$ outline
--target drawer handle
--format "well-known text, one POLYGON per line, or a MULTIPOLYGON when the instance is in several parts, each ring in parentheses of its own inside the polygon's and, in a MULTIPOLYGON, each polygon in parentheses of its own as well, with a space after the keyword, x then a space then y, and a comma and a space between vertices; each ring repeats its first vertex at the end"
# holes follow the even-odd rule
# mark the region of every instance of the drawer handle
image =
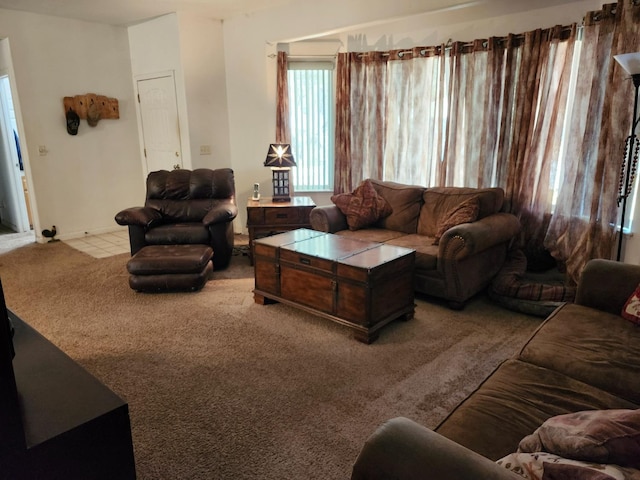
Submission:
POLYGON ((288 218, 288 215, 285 213, 278 213, 277 215, 276 213, 276 218, 288 218))
POLYGON ((305 265, 310 265, 311 263, 310 259, 304 258, 300 257, 302 258, 299 258, 300 263, 304 264, 305 265))

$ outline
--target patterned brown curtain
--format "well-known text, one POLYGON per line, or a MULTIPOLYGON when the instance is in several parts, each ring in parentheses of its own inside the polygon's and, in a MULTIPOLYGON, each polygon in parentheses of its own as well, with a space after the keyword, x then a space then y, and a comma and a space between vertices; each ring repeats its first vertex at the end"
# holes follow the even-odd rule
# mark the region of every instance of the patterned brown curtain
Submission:
POLYGON ((620 0, 616 5, 606 5, 601 11, 589 13, 585 19, 581 60, 581 69, 579 73, 567 157, 575 161, 568 163, 557 203, 545 241, 546 245, 555 257, 566 262, 568 274, 576 281, 587 261, 592 258, 611 258, 613 247, 615 243, 618 212, 616 201, 620 167, 623 159, 624 143, 630 128, 633 89, 627 75, 613 60, 613 55, 640 50, 640 6, 635 6, 633 0, 620 0))
POLYGON ((339 53, 337 63, 337 85, 336 132, 340 136, 336 138, 335 193, 351 191, 364 178, 382 178, 385 126, 386 122, 385 95, 387 54, 372 52, 361 54, 353 53, 339 53))
POLYGON ((288 86, 287 75, 288 77, 288 61, 286 52, 279 51, 277 57, 277 87, 276 110, 276 128, 275 139, 276 143, 290 143, 291 134, 289 120, 289 109, 288 86))
POLYGON ((505 189, 508 208, 519 217, 522 226, 520 246, 531 252, 541 251, 553 209, 556 176, 562 156, 561 149, 576 35, 576 25, 528 32, 518 39, 510 38, 516 69, 512 82, 514 89, 512 95, 515 114, 512 122, 510 145, 507 162, 505 189))
POLYGON ((353 183, 351 175, 351 110, 350 106, 351 90, 351 59, 357 54, 351 53, 339 53, 337 56, 336 71, 337 83, 336 87, 335 132, 335 160, 334 193, 342 193, 352 191, 353 183))

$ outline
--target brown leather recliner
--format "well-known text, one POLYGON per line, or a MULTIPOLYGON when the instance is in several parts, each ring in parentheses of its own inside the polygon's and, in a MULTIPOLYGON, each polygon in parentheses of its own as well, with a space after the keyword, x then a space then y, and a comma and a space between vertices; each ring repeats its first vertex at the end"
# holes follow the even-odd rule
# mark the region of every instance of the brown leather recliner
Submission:
POLYGON ((201 244, 211 246, 213 250, 213 261, 214 269, 222 269, 228 266, 233 251, 234 239, 233 222, 238 212, 235 196, 234 170, 227 168, 213 170, 207 169, 160 171, 151 172, 147 178, 147 188, 145 206, 128 208, 118 213, 115 218, 117 224, 129 226, 131 256, 147 245, 201 244))

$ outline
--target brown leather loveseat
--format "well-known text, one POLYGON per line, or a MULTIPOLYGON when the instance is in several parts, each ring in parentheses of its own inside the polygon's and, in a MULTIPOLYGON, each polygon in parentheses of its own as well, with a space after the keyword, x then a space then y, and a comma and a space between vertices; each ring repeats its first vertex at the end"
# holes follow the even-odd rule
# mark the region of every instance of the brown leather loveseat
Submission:
POLYGON ((233 169, 227 168, 207 169, 160 171, 151 172, 147 178, 147 192, 144 206, 127 208, 116 215, 115 219, 118 224, 128 226, 132 256, 147 245, 164 245, 199 244, 211 246, 213 250, 213 265, 215 269, 222 269, 228 266, 233 251, 234 239, 233 222, 238 212, 235 197, 235 185, 233 169))
POLYGON ((385 199, 391 208, 391 214, 364 228, 353 230, 348 228, 347 216, 335 204, 315 207, 310 214, 310 221, 313 229, 367 241, 380 242, 416 250, 414 285, 417 292, 446 299, 451 307, 460 308, 470 298, 488 286, 491 280, 504 264, 510 242, 520 229, 520 223, 514 215, 502 212, 504 192, 501 188, 474 188, 440 187, 428 188, 370 179, 377 194, 385 199), (475 221, 456 225, 443 232, 439 231, 454 210, 462 204, 472 200, 477 202, 477 217, 475 221), (434 245, 438 233, 442 233, 438 243, 434 245))

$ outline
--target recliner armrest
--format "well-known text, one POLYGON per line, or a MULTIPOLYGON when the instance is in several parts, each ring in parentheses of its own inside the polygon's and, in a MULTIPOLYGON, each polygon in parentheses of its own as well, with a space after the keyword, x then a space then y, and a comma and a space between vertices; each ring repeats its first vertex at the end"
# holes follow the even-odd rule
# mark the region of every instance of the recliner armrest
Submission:
POLYGON ((522 479, 522 477, 478 454, 407 418, 399 417, 388 421, 377 429, 365 443, 353 467, 351 480, 421 480, 425 479, 436 480, 461 480, 502 479, 509 480, 522 479))
POLYGON ((461 224, 453 227, 446 231, 439 242, 439 258, 453 258, 458 259, 470 256, 496 245, 509 241, 520 232, 521 226, 519 220, 514 215, 507 213, 495 213, 474 222, 461 224))
POLYGON ((120 225, 137 225, 148 228, 161 221, 162 215, 158 210, 148 207, 131 207, 118 212, 115 217, 115 221, 120 225))
POLYGON ((202 220, 202 222, 205 226, 209 226, 218 223, 228 222, 233 221, 236 217, 238 213, 237 205, 231 202, 227 202, 218 204, 211 209, 205 216, 202 220))
POLYGON ((336 205, 315 206, 310 213, 310 222, 313 229, 319 231, 329 233, 333 233, 348 229, 346 217, 336 205))

